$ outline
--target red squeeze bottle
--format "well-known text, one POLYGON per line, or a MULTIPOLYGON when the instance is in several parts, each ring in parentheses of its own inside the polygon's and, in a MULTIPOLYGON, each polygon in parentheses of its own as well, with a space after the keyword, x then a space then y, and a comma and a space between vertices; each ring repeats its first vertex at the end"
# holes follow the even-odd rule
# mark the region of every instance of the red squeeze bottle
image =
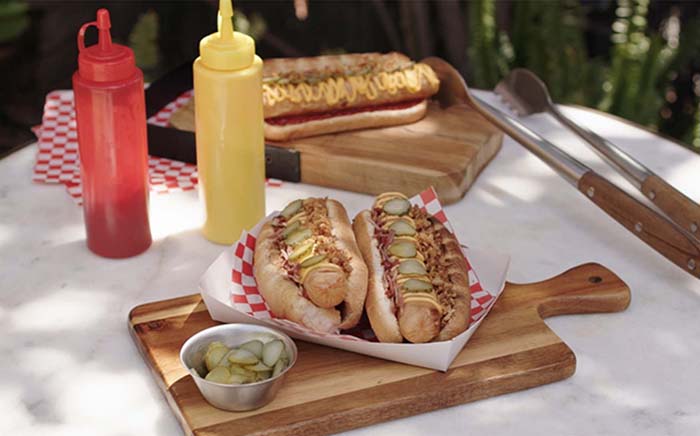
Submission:
POLYGON ((97 21, 84 24, 78 32, 78 69, 73 76, 73 82, 82 184, 83 206, 88 248, 98 255, 111 258, 122 258, 136 255, 146 250, 152 242, 149 225, 148 208, 148 168, 146 119, 143 74, 136 66, 133 51, 128 47, 111 43, 109 12, 100 8, 97 12, 97 21), (97 44, 85 48, 84 40, 85 32, 91 26, 97 26, 99 39, 97 44))

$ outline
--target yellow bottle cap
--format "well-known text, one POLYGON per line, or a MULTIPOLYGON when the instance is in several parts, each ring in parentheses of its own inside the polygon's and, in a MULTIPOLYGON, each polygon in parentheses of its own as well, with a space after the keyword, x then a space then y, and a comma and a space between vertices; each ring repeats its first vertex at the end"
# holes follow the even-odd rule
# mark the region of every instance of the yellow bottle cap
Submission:
POLYGON ((205 66, 212 69, 221 70, 239 70, 249 67, 253 63, 255 52, 255 42, 251 37, 245 34, 234 31, 232 18, 233 16, 233 9, 231 0, 220 0, 219 5, 218 31, 203 38, 200 42, 200 57, 205 66))

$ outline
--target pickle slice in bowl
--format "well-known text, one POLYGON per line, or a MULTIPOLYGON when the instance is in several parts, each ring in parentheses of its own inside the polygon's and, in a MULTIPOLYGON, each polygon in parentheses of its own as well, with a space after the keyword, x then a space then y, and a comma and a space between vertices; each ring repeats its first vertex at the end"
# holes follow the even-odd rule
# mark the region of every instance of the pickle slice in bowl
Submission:
POLYGON ((239 346, 238 348, 243 349, 249 351, 255 355, 258 359, 262 358, 263 342, 259 340, 251 340, 239 346))
POLYGON ((214 368, 206 375, 205 380, 211 381, 217 383, 221 383, 226 384, 231 376, 231 374, 228 368, 222 366, 218 366, 214 368))
POLYGON ((230 363, 245 365, 253 365, 259 362, 259 359, 251 352, 247 350, 243 349, 233 349, 227 357, 230 363))
POLYGON ((272 368, 266 365, 262 362, 258 362, 254 365, 250 365, 245 367, 245 369, 255 372, 262 372, 271 371, 272 368))
POLYGON ((244 384, 256 381, 255 376, 251 377, 250 377, 236 373, 232 373, 228 379, 226 383, 231 384, 244 384))
POLYGON ((225 357, 229 353, 229 349, 224 346, 217 346, 209 349, 206 353, 204 357, 206 368, 209 371, 213 370, 225 357))
POLYGON ((284 344, 281 340, 275 339, 265 344, 263 350, 263 355, 262 359, 263 363, 269 367, 273 367, 280 358, 282 352, 284 348, 284 344))
POLYGON ((270 376, 274 377, 281 373, 287 365, 286 360, 286 355, 284 358, 280 357, 280 358, 275 364, 273 368, 272 375, 270 376))
POLYGON ((238 364, 231 364, 229 367, 231 374, 238 374, 245 377, 253 379, 254 377, 255 379, 255 372, 245 368, 242 366, 238 364))

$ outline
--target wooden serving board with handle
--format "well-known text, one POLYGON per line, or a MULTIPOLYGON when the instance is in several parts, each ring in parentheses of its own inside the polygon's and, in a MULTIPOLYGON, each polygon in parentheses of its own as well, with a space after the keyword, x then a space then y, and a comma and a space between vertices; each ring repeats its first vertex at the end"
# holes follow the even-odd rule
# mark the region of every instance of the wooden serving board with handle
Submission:
MULTIPOLYGON (((454 93, 455 88, 461 79, 455 70, 444 71, 436 70, 441 82, 439 93, 430 101, 426 117, 415 123, 392 127, 362 130, 298 139, 287 142, 269 142, 269 145, 295 150, 299 155, 300 182, 375 195, 383 192, 400 191, 410 196, 420 192, 427 186, 434 186, 443 204, 453 203, 462 198, 481 171, 498 152, 502 144, 503 134, 470 106, 465 99, 454 93)), ((171 117, 170 123, 181 130, 194 131, 194 120, 193 105, 188 103, 171 117)))
POLYGON ((571 269, 551 279, 529 284, 507 284, 502 296, 464 349, 445 373, 383 360, 298 341, 299 357, 274 401, 259 410, 235 413, 217 409, 207 403, 198 391, 189 373, 179 363, 179 351, 186 339, 198 332, 217 323, 211 319, 199 294, 142 305, 133 309, 129 316, 130 333, 186 433, 190 435, 324 435, 426 412, 557 381, 573 375, 577 361, 571 349, 544 323, 543 318, 562 314, 612 312, 624 310, 630 303, 630 291, 626 284, 611 271, 598 264, 586 264, 571 269))

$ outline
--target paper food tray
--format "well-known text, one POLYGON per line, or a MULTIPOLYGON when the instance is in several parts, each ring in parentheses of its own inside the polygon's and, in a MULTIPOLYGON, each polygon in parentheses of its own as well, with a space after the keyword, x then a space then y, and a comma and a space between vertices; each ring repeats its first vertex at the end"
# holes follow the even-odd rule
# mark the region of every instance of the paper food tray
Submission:
MULTIPOLYGON (((468 264, 471 295, 471 323, 466 331, 449 341, 415 344, 404 343, 398 344, 377 342, 365 317, 357 328, 337 334, 318 333, 291 321, 274 317, 258 290, 253 274, 253 256, 256 238, 265 222, 279 213, 275 212, 264 219, 248 232, 243 232, 239 241, 223 252, 200 278, 200 292, 211 316, 214 320, 227 323, 257 323, 280 329, 296 339, 394 361, 445 371, 479 326, 502 292, 509 263, 509 256, 472 248, 463 249, 468 264)), ((432 187, 431 188, 410 199, 411 203, 425 209, 445 225, 448 230, 454 231, 432 187)))

